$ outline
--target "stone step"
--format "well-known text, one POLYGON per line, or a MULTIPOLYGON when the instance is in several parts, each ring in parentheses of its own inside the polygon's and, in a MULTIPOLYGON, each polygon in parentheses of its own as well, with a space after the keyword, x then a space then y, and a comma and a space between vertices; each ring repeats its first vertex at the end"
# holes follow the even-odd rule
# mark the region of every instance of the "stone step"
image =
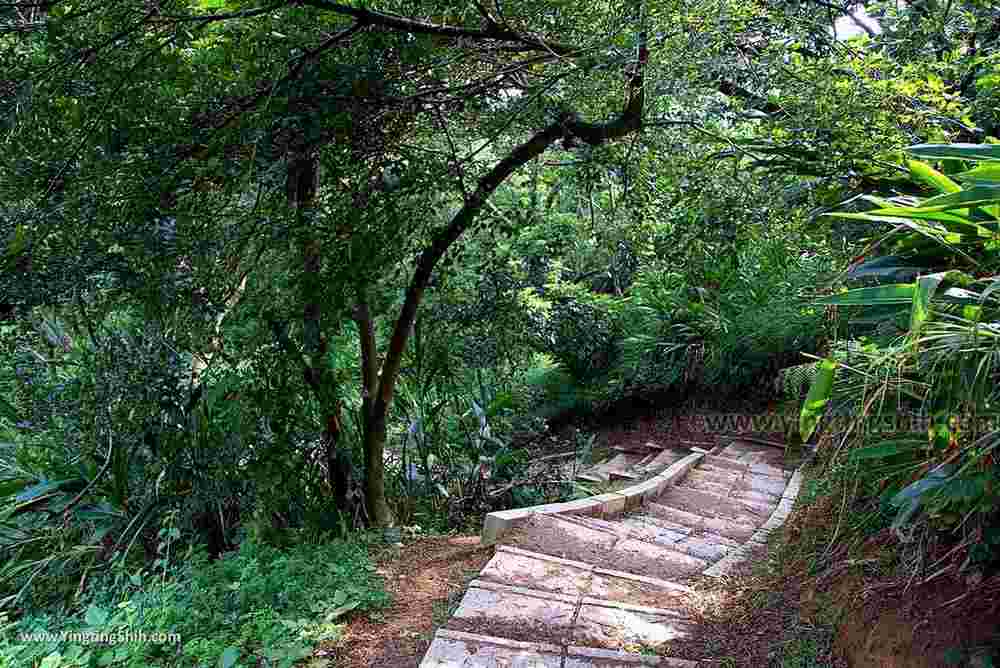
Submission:
POLYGON ((741 479, 734 487, 734 490, 738 495, 744 491, 752 492, 767 497, 775 497, 780 498, 787 487, 787 481, 782 478, 778 478, 771 476, 755 474, 751 474, 741 479))
POLYGON ((577 613, 580 596, 572 596, 529 588, 507 585, 481 580, 473 580, 469 585, 458 607, 446 625, 449 629, 474 633, 481 633, 521 641, 550 643, 554 645, 574 644, 574 619, 577 613))
POLYGON ((577 476, 577 479, 590 482, 610 482, 610 471, 627 471, 633 468, 634 465, 642 459, 644 455, 640 455, 621 453, 617 453, 616 455, 602 463, 588 469, 577 476))
POLYGON ((707 468, 699 466, 699 467, 689 472, 685 480, 695 485, 700 481, 703 481, 717 485, 721 485, 727 488, 731 488, 747 474, 748 470, 741 472, 726 470, 722 470, 707 468))
POLYGON ((598 524, 604 521, 584 517, 541 515, 533 515, 522 527, 504 540, 505 544, 522 549, 599 566, 611 564, 624 571, 670 581, 690 575, 707 567, 708 562, 680 551, 629 537, 627 527, 611 528, 618 523, 598 524))
POLYGON ((749 468, 749 462, 739 460, 734 458, 726 457, 715 454, 710 454, 704 456, 700 463, 701 467, 718 470, 729 470, 743 473, 749 468))
POLYGON ((781 478, 787 481, 793 474, 793 469, 786 468, 781 461, 775 463, 767 462, 755 462, 750 464, 750 472, 755 475, 760 476, 765 476, 781 478))
POLYGON ((591 564, 553 557, 543 554, 506 546, 499 546, 497 552, 480 574, 479 580, 572 596, 586 596, 607 601, 626 602, 662 608, 677 608, 681 599, 693 592, 690 588, 680 584, 662 579, 642 576, 616 570, 596 567, 591 564))
POLYGON ((498 546, 497 551, 480 573, 479 578, 481 580, 574 596, 584 595, 590 593, 594 566, 589 564, 506 546, 498 546))
POLYGON ((634 443, 612 446, 610 449, 615 452, 621 453, 642 455, 644 457, 651 453, 651 449, 643 445, 634 443))
POLYGON ((586 596, 575 597, 521 587, 510 586, 481 580, 473 580, 446 628, 467 633, 481 633, 523 642, 539 642, 552 645, 590 646, 611 649, 621 649, 633 645, 654 649, 672 640, 687 637, 694 625, 682 607, 661 608, 586 596))
POLYGON ((634 522, 641 522, 654 524, 662 528, 685 536, 701 530, 700 523, 704 518, 679 511, 676 512, 681 515, 685 515, 695 519, 698 526, 692 526, 678 522, 648 514, 649 507, 647 506, 641 510, 645 512, 637 512, 622 520, 624 521, 628 520, 634 522))
POLYGON ((418 668, 496 668, 500 667, 519 668, 562 668, 563 656, 563 648, 552 644, 532 642, 521 642, 499 637, 464 632, 446 629, 439 629, 418 668))
POLYGON ((646 522, 639 516, 632 515, 614 522, 581 516, 566 517, 568 520, 598 530, 616 534, 621 540, 632 539, 648 542, 707 561, 714 561, 720 558, 731 549, 738 547, 739 543, 726 537, 707 530, 696 530, 685 528, 679 530, 665 527, 657 522, 646 522))
POLYGON ((697 626, 690 618, 675 610, 620 603, 611 604, 597 599, 583 598, 574 628, 574 636, 577 646, 586 646, 617 650, 637 646, 654 652, 674 641, 690 637, 697 626))
POLYGON ((636 538, 663 545, 672 545, 678 543, 693 533, 692 529, 685 527, 670 528, 660 524, 646 521, 642 516, 633 515, 622 519, 622 524, 627 527, 630 535, 636 538))
POLYGON ((611 469, 608 471, 609 477, 609 481, 622 480, 635 481, 643 479, 644 475, 634 472, 638 469, 633 468, 629 470, 623 470, 611 469))
POLYGON ((771 513, 769 508, 750 507, 731 497, 724 497, 695 489, 681 486, 669 489, 656 500, 657 504, 674 508, 705 517, 725 519, 737 523, 750 525, 756 527, 763 523, 771 513))
POLYGON ((685 479, 678 487, 688 489, 694 489, 704 492, 713 494, 723 498, 729 497, 733 486, 732 482, 724 484, 702 478, 703 479, 691 479, 690 472, 685 479))
POLYGON ((658 520, 664 520, 673 524, 680 524, 689 528, 694 531, 708 531, 736 541, 744 541, 749 539, 753 534, 758 524, 714 517, 709 517, 675 508, 658 503, 649 503, 643 509, 645 516, 658 520))
POLYGON ((694 512, 703 514, 707 508, 716 516, 729 517, 735 517, 742 513, 749 514, 758 518, 762 523, 770 513, 774 504, 749 495, 738 498, 727 494, 713 492, 706 489, 707 485, 703 483, 698 487, 689 486, 686 480, 678 486, 669 488, 659 497, 658 502, 694 512))
POLYGON ((615 520, 607 520, 593 517, 581 516, 563 516, 562 519, 600 531, 612 534, 619 538, 628 537, 629 533, 628 528, 621 521, 615 520))
POLYGON ((667 609, 678 609, 682 607, 682 602, 694 592, 688 587, 671 581, 605 568, 594 568, 589 594, 589 598, 629 603, 667 609))
POLYGON ((698 662, 668 657, 595 648, 577 647, 568 647, 564 668, 641 668, 645 667, 670 668, 698 668, 698 662))
POLYGON ((738 441, 734 441, 715 454, 728 458, 736 459, 753 464, 766 464, 770 466, 771 475, 790 477, 792 466, 785 466, 785 455, 784 450, 774 447, 738 441))
POLYGON ((657 543, 707 561, 715 561, 740 545, 740 541, 729 538, 706 528, 696 529, 685 527, 680 530, 663 526, 664 520, 658 521, 654 518, 640 515, 631 517, 626 520, 633 528, 635 537, 657 543))
POLYGON ((632 538, 625 538, 616 543, 607 564, 614 564, 620 569, 635 574, 669 580, 681 579, 704 570, 711 562, 676 549, 632 538))
POLYGON ((649 473, 655 474, 664 470, 677 461, 678 461, 688 454, 669 449, 664 449, 656 453, 651 461, 647 462, 642 468, 649 473))
POLYGON ((642 460, 634 466, 638 469, 644 469, 658 457, 663 453, 659 450, 655 450, 649 452, 642 460))
MULTIPOLYGON (((704 664, 660 655, 674 642, 700 640, 692 606, 696 591, 679 583, 696 574, 723 575, 748 554, 749 546, 762 544, 768 530, 778 526, 791 509, 800 478, 792 478, 781 450, 737 440, 711 455, 705 454, 696 468, 675 477, 638 496, 645 504, 625 505, 630 514, 602 514, 613 519, 553 512, 589 512, 566 503, 542 513, 525 510, 476 579, 470 583, 452 619, 436 635, 419 668, 631 668, 635 667, 694 668, 704 664)), ((620 478, 636 479, 660 472, 687 454, 673 448, 646 449, 635 446, 615 449, 610 459, 581 473, 602 482, 620 478)))
POLYGON ((735 459, 744 462, 756 459, 766 459, 774 454, 781 458, 782 454, 781 450, 764 445, 759 445, 749 442, 736 440, 723 447, 722 449, 714 453, 719 456, 735 459))
POLYGON ((575 479, 580 482, 601 483, 609 483, 610 477, 606 471, 599 472, 592 469, 576 475, 575 479))
POLYGON ((506 638, 446 629, 440 629, 436 634, 419 668, 652 668, 697 668, 698 663, 686 660, 591 647, 570 646, 564 647, 546 643, 514 641, 506 638))
POLYGON ((503 544, 522 549, 591 564, 603 564, 615 543, 619 540, 617 535, 588 527, 551 515, 534 514, 516 531, 504 537, 503 544))

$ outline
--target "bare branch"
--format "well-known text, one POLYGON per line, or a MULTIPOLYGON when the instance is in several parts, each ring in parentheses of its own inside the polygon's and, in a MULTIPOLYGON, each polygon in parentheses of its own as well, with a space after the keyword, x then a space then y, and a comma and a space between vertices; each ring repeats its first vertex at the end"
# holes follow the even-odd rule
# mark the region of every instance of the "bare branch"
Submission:
POLYGON ((872 28, 859 19, 849 8, 853 3, 849 2, 846 6, 839 6, 825 0, 809 0, 814 4, 836 12, 848 18, 857 26, 864 30, 873 40, 879 34, 872 28))
POLYGON ((503 42, 512 42, 534 50, 548 51, 561 55, 570 55, 580 51, 574 46, 540 39, 519 33, 495 23, 490 25, 487 29, 471 29, 438 24, 384 12, 354 7, 329 0, 293 0, 294 4, 312 7, 352 17, 360 22, 393 30, 470 40, 493 40, 503 42))

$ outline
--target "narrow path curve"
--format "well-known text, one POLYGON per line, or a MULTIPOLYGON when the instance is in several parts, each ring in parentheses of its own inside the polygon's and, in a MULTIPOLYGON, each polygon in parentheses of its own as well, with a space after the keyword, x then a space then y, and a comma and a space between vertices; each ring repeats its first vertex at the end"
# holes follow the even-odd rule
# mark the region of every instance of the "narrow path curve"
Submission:
POLYGON ((693 582, 699 578, 723 576, 786 520, 798 491, 801 475, 785 462, 783 450, 736 439, 707 452, 695 449, 656 478, 620 495, 610 494, 579 502, 498 514, 485 522, 484 541, 499 540, 494 556, 468 588, 457 610, 436 635, 421 664, 421 668, 618 668, 641 666, 693 668, 699 663, 667 656, 671 642, 696 640, 696 624, 688 612, 693 582))

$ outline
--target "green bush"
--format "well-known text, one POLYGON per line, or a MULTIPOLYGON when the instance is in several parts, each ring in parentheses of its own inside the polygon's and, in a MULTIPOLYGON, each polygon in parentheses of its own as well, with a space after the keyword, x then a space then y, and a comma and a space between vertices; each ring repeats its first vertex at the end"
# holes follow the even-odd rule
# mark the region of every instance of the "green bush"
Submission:
POLYGON ((877 491, 872 494, 902 541, 921 550, 928 542, 915 539, 920 532, 938 537, 959 536, 966 542, 961 569, 983 568, 1000 557, 1000 532, 998 528, 997 455, 1000 436, 994 407, 999 399, 1000 302, 997 298, 1000 261, 996 239, 1000 201, 1000 146, 959 144, 911 146, 906 152, 947 166, 951 177, 924 162, 908 161, 912 182, 930 188, 931 197, 866 198, 875 207, 865 212, 835 212, 829 216, 879 224, 889 231, 867 238, 868 248, 846 273, 851 288, 823 300, 854 317, 849 322, 875 326, 880 335, 868 338, 852 327, 856 340, 833 353, 840 369, 838 382, 826 388, 821 399, 846 402, 853 415, 850 457, 877 491))
POLYGON ((53 611, 37 611, 7 625, 0 646, 0 668, 43 666, 49 668, 107 666, 135 667, 288 666, 310 654, 317 643, 338 638, 346 613, 377 610, 390 601, 362 543, 337 541, 320 544, 300 544, 288 549, 280 549, 245 540, 239 550, 211 562, 203 551, 189 550, 181 565, 166 575, 148 571, 130 575, 117 567, 91 586, 91 592, 74 613, 66 615, 53 611), (57 637, 63 633, 123 634, 133 634, 126 642, 109 645, 87 644, 57 637), (154 642, 138 634, 176 634, 180 642, 154 642), (45 633, 57 636, 51 640, 23 642, 22 633, 45 633))

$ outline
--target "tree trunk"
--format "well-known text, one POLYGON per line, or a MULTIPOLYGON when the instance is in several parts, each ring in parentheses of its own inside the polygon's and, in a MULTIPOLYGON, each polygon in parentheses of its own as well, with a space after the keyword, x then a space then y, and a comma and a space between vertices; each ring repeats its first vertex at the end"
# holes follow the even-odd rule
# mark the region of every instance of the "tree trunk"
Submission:
POLYGON ((324 421, 323 444, 323 455, 327 469, 327 481, 338 509, 349 512, 350 461, 338 447, 341 433, 341 407, 335 382, 330 376, 327 359, 327 340, 323 333, 322 272, 322 242, 310 235, 308 214, 318 186, 318 159, 306 148, 295 150, 290 158, 286 187, 289 204, 296 213, 297 224, 303 235, 301 244, 303 277, 302 285, 303 315, 304 378, 320 405, 324 421))
POLYGON ((391 526, 394 520, 385 495, 385 479, 384 452, 386 440, 386 421, 384 413, 380 415, 375 415, 365 421, 365 497, 370 523, 375 526, 384 527, 391 526))
POLYGON ((393 517, 385 497, 384 474, 384 452, 386 440, 386 418, 388 406, 380 406, 376 397, 378 380, 376 346, 373 324, 363 287, 358 287, 359 300, 354 310, 353 316, 358 328, 362 375, 362 412, 364 435, 365 469, 365 498, 370 524, 383 527, 392 525, 393 517))

